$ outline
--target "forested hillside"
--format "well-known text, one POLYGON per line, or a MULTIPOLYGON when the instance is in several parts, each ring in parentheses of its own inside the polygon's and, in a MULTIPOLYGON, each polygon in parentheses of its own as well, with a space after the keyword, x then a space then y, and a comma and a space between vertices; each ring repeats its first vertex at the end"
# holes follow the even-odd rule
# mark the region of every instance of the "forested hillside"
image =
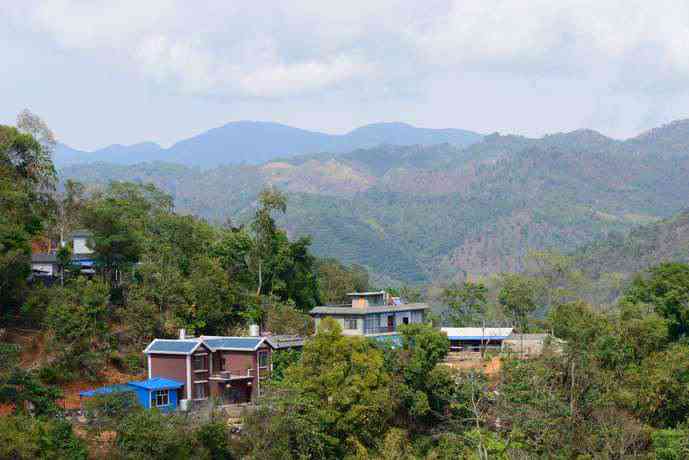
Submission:
POLYGON ((664 261, 689 262, 689 211, 684 211, 665 220, 633 229, 629 234, 625 235, 614 233, 604 239, 596 241, 577 250, 573 255, 582 269, 595 276, 605 273, 617 272, 629 275, 664 261))
POLYGON ((689 124, 677 122, 626 141, 617 141, 590 130, 549 135, 539 139, 493 134, 466 148, 443 144, 431 146, 382 146, 343 153, 317 154, 287 158, 259 165, 227 166, 207 170, 171 164, 151 163, 128 166, 105 164, 75 165, 61 169, 62 178, 76 178, 87 183, 104 184, 113 179, 151 182, 172 195, 178 211, 203 216, 213 221, 245 222, 260 190, 266 185, 274 185, 289 194, 290 210, 280 221, 292 236, 313 235, 315 253, 365 265, 381 279, 416 283, 521 269, 521 259, 528 249, 553 248, 568 252, 592 241, 670 216, 684 208, 689 191, 689 154, 680 139, 689 137, 689 124))

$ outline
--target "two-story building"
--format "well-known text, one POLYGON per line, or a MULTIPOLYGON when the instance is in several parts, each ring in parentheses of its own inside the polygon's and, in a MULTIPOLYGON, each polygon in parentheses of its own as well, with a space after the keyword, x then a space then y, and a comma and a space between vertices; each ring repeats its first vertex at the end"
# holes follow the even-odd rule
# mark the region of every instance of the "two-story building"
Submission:
POLYGON ((160 377, 180 382, 182 385, 177 396, 181 400, 185 399, 194 401, 205 400, 210 397, 217 398, 225 404, 245 403, 254 401, 260 394, 262 385, 272 374, 272 351, 287 348, 300 348, 303 344, 302 338, 278 336, 264 337, 242 337, 204 336, 186 339, 182 332, 179 339, 155 339, 146 348, 148 375, 149 379, 160 377))
POLYGON ((430 307, 423 303, 403 303, 400 299, 394 298, 384 291, 373 292, 351 293, 347 295, 352 301, 344 305, 326 306, 320 306, 311 310, 310 314, 314 319, 317 328, 321 320, 326 317, 331 317, 340 323, 343 335, 356 335, 374 337, 396 335, 399 326, 405 324, 423 323, 426 318, 426 312, 430 307))

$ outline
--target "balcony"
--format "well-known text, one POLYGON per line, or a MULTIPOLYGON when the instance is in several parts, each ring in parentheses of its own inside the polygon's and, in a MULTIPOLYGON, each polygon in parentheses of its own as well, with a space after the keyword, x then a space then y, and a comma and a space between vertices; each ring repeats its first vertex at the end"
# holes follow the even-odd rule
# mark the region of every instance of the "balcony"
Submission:
POLYGON ((227 381, 253 378, 255 374, 255 370, 250 368, 251 369, 234 370, 213 372, 209 379, 215 381, 227 381))

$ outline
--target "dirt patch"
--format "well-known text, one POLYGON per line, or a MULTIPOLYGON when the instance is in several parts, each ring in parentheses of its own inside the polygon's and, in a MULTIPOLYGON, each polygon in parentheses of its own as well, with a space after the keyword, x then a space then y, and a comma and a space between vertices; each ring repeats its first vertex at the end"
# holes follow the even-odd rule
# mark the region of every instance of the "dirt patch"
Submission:
POLYGON ((79 381, 71 382, 60 387, 62 388, 65 397, 59 401, 60 406, 66 409, 79 409, 81 405, 81 398, 79 395, 80 392, 89 390, 108 385, 121 384, 141 379, 146 377, 143 375, 133 375, 120 372, 112 368, 106 368, 102 374, 102 380, 96 383, 92 382, 79 381))
POLYGON ((477 356, 470 359, 452 359, 443 363, 446 365, 455 369, 469 370, 471 369, 476 370, 480 370, 490 378, 498 378, 501 368, 501 359, 497 355, 489 360, 485 360, 477 356))
POLYGON ((5 331, 3 341, 14 344, 19 345, 20 349, 20 360, 19 365, 25 369, 30 369, 40 367, 48 358, 46 351, 46 339, 45 334, 41 331, 29 329, 12 328, 5 331))

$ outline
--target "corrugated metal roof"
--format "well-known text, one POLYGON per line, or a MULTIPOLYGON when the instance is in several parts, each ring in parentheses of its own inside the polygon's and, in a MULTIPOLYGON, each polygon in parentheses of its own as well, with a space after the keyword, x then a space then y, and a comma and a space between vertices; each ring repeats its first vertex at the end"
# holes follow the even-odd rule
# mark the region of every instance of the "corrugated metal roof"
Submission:
POLYGON ((309 314, 342 315, 362 315, 378 313, 388 313, 409 311, 422 310, 430 308, 427 304, 421 303, 413 303, 409 304, 382 306, 356 307, 321 306, 311 310, 309 314))
POLYGON ((181 354, 191 354, 201 343, 201 341, 196 339, 181 340, 177 339, 154 339, 143 352, 145 353, 181 354))
POLYGON ((203 343, 213 350, 243 350, 254 351, 265 339, 261 337, 201 337, 203 343))
POLYGON ((513 328, 499 328, 489 327, 485 328, 477 327, 460 327, 456 328, 448 327, 444 327, 440 330, 446 333, 447 337, 453 340, 503 340, 512 334, 513 328))
POLYGON ((183 383, 170 379, 159 377, 155 377, 142 381, 136 381, 128 382, 128 385, 135 387, 143 388, 147 390, 176 389, 183 387, 183 383))
POLYGON ((57 263, 57 257, 55 253, 35 253, 31 255, 31 263, 57 263))
POLYGON ((300 336, 290 335, 275 335, 264 338, 274 349, 279 349, 295 347, 302 347, 304 344, 304 338, 300 336))

